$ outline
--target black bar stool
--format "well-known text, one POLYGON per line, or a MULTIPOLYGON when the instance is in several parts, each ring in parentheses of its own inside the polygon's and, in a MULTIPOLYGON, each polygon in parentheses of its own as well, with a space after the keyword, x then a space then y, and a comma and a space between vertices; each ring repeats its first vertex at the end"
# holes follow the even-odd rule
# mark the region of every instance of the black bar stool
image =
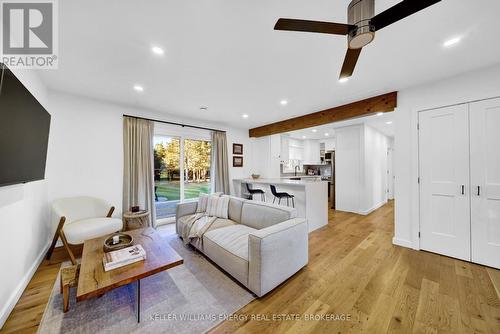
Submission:
POLYGON ((289 194, 285 192, 277 192, 276 188, 274 185, 270 185, 271 191, 274 196, 273 202, 274 204, 277 197, 279 199, 277 204, 280 204, 282 198, 286 198, 287 200, 287 206, 289 206, 289 200, 291 199, 293 208, 295 207, 294 202, 294 195, 289 194))
POLYGON ((261 201, 266 201, 265 196, 265 192, 261 189, 252 189, 249 184, 250 183, 246 183, 246 186, 247 190, 252 197, 253 200, 253 194, 260 194, 261 196, 261 201))

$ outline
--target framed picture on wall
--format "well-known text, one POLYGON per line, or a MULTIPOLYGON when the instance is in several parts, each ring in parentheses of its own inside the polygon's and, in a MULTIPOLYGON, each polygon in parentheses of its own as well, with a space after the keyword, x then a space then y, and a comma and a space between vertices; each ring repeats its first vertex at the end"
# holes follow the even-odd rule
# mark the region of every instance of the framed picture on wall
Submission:
POLYGON ((243 157, 241 156, 233 156, 233 167, 243 167, 243 157))
POLYGON ((243 155, 243 146, 244 145, 240 144, 233 143, 233 154, 239 155, 243 155))

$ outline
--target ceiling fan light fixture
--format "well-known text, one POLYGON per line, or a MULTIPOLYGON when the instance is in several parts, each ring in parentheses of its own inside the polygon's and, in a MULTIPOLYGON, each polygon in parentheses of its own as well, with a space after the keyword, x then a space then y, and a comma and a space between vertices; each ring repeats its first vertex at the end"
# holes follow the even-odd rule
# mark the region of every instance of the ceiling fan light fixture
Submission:
POLYGON ((353 0, 348 7, 348 23, 357 27, 351 30, 350 31, 348 37, 348 47, 351 49, 359 49, 371 43, 375 37, 375 27, 371 24, 371 20, 374 16, 375 0, 353 0))
POLYGON ((342 67, 339 78, 341 79, 352 76, 362 48, 370 43, 374 40, 376 32, 390 25, 408 17, 442 1, 443 0, 403 0, 374 16, 375 6, 375 0, 351 0, 347 10, 348 24, 343 23, 316 21, 285 18, 280 18, 276 23, 274 30, 280 30, 306 32, 329 34, 347 36, 348 40, 348 49, 342 67))

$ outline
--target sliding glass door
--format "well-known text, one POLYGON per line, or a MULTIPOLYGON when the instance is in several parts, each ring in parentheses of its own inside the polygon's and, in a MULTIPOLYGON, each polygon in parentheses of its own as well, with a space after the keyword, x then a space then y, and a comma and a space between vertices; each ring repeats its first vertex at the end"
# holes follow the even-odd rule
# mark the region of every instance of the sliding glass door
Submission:
POLYGON ((200 193, 210 193, 210 189, 211 181, 210 177, 211 157, 211 142, 202 140, 184 139, 184 190, 183 188, 184 195, 184 200, 197 200, 200 193))
POLYGON ((180 136, 156 135, 154 139, 154 161, 155 197, 156 215, 158 220, 174 217, 177 204, 187 201, 196 201, 201 193, 211 193, 211 187, 210 169, 211 165, 211 142, 205 139, 189 138, 182 135, 180 136))
POLYGON ((176 205, 181 201, 181 145, 181 141, 179 137, 160 136, 155 136, 154 141, 154 175, 155 187, 154 191, 155 197, 156 217, 159 219, 175 216, 176 205))

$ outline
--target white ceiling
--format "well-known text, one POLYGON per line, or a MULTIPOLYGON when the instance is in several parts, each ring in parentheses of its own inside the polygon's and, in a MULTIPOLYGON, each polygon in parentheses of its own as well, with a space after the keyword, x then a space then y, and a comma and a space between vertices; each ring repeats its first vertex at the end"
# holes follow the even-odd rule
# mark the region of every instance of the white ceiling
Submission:
MULTIPOLYGON (((237 127, 248 128, 321 110, 355 100, 419 84, 494 64, 500 61, 500 42, 491 38, 500 10, 500 0, 467 1, 445 0, 423 11, 378 32, 374 42, 363 50, 354 75, 348 83, 340 84, 337 80, 346 49, 346 38, 332 35, 274 31, 273 26, 279 17, 346 22, 346 10, 349 0, 280 0, 211 0, 189 1, 155 0, 144 1, 130 0, 59 0, 60 44, 59 69, 43 71, 42 78, 51 89, 78 94, 191 118, 214 121, 237 127), (464 36, 461 43, 447 50, 441 46, 444 41, 457 35, 464 36), (166 49, 163 57, 153 55, 150 49, 154 44, 166 49), (132 89, 134 84, 143 84, 145 91, 139 94, 132 89), (281 98, 290 101, 286 107, 279 104, 281 98), (199 106, 208 106, 208 111, 200 111, 199 106), (242 119, 241 114, 249 114, 249 119, 242 119)), ((376 14, 395 4, 398 0, 376 0, 376 14)))
POLYGON ((363 123, 376 129, 380 132, 389 137, 394 137, 395 125, 395 120, 394 113, 385 113, 379 116, 374 115, 338 122, 332 123, 310 128, 288 132, 286 134, 293 138, 300 139, 314 139, 318 140, 335 138, 335 129, 338 128, 363 123), (328 136, 324 135, 328 133, 328 136))

